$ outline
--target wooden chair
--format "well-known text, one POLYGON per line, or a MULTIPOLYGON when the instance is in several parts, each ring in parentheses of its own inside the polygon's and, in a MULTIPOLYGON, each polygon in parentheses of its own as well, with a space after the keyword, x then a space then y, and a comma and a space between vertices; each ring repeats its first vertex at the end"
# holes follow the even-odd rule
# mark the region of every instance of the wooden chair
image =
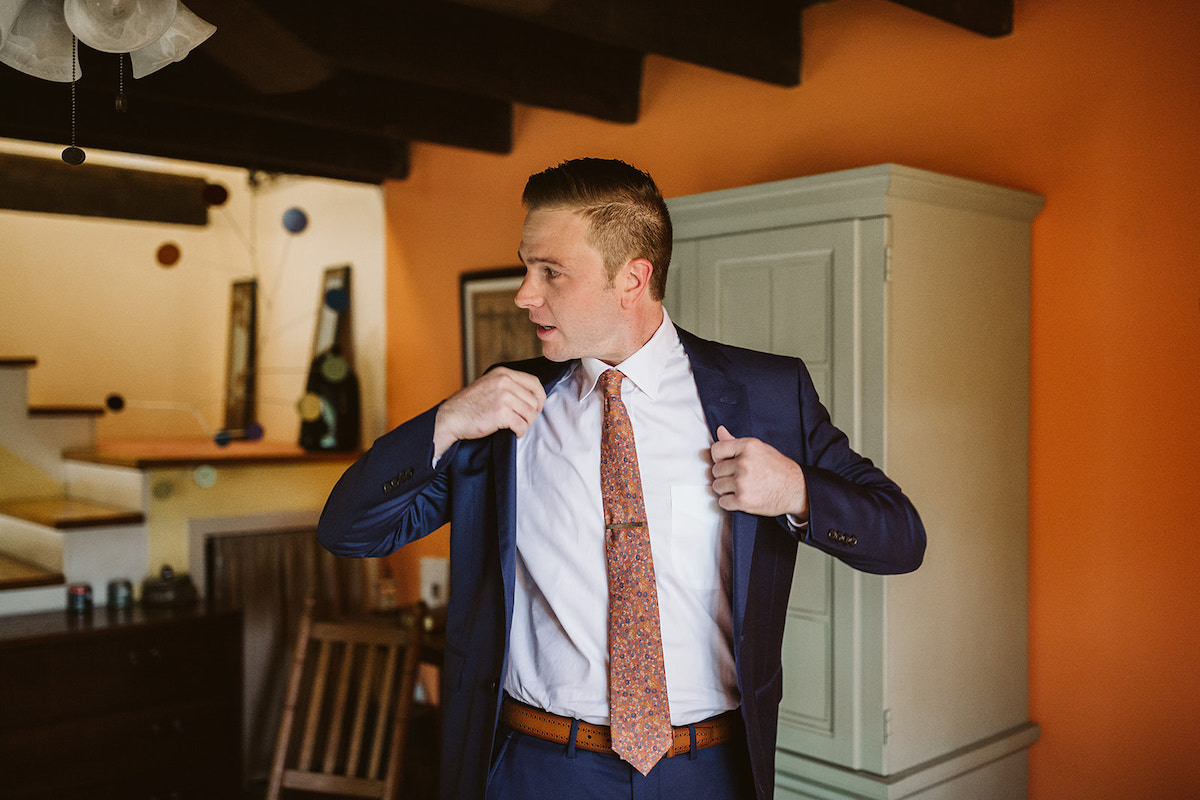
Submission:
POLYGON ((392 800, 398 797, 423 629, 421 609, 382 619, 352 619, 330 623, 312 620, 313 600, 309 600, 301 619, 270 776, 267 800, 279 800, 281 789, 392 800))

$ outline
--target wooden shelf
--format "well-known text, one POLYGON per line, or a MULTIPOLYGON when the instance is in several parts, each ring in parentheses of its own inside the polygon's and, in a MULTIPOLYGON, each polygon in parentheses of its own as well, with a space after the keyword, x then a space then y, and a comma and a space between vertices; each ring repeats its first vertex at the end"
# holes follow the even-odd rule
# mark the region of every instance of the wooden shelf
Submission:
POLYGON ((218 466, 338 462, 353 462, 362 452, 307 451, 294 443, 266 441, 233 441, 222 447, 210 439, 174 439, 169 440, 123 440, 98 443, 93 447, 84 449, 72 449, 64 452, 64 457, 70 460, 140 469, 161 468, 175 468, 205 465, 218 466))
POLYGON ((65 579, 62 573, 50 570, 0 553, 0 590, 32 588, 36 587, 60 585, 65 584, 65 579))
POLYGON ((57 405, 41 405, 28 407, 29 416, 76 416, 95 417, 102 416, 106 410, 101 406, 57 405))
POLYGON ((135 525, 143 523, 145 518, 142 512, 104 504, 77 500, 62 497, 8 500, 0 502, 0 513, 47 527, 61 530, 120 525, 135 525))

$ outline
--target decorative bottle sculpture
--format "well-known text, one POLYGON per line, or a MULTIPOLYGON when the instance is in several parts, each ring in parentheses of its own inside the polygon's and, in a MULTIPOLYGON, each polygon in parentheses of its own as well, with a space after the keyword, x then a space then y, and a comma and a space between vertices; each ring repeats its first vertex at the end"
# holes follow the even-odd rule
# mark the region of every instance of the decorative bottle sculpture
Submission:
POLYGON ((299 403, 301 422, 299 445, 308 450, 352 451, 359 449, 361 440, 361 413, 359 382, 354 369, 352 324, 351 320, 350 265, 327 269, 323 280, 312 357, 305 393, 299 403))
POLYGON ((301 401, 301 413, 300 446, 309 450, 352 451, 360 448, 360 399, 358 379, 349 362, 341 356, 336 344, 313 360, 309 373, 305 396, 301 401))

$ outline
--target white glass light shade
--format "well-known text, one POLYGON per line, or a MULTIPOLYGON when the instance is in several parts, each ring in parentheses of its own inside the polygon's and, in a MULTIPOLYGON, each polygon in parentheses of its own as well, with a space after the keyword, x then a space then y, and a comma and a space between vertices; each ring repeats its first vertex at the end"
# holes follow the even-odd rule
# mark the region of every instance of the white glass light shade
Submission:
POLYGON ((137 50, 156 42, 170 27, 177 12, 177 0, 64 0, 63 9, 67 24, 81 42, 99 51, 113 53, 124 53, 137 50))
POLYGON ((134 78, 141 78, 171 63, 180 61, 193 49, 202 43, 216 31, 216 27, 196 15, 179 1, 177 13, 171 26, 165 34, 156 41, 148 46, 132 52, 130 56, 134 78))
POLYGON ((0 48, 3 48, 6 41, 16 19, 25 5, 27 0, 0 0, 0 48))
POLYGON ((15 15, 11 28, 6 30, 3 44, 0 48, 0 62, 29 75, 50 81, 69 82, 82 76, 82 71, 77 64, 73 67, 74 38, 65 21, 63 0, 27 0, 15 15))

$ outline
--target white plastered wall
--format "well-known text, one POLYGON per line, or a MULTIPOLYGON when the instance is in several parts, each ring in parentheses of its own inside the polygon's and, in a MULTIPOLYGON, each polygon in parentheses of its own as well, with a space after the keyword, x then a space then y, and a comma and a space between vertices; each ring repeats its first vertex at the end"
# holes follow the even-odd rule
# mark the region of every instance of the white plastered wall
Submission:
MULTIPOLYGON (((208 226, 191 226, 0 210, 0 356, 34 356, 39 360, 29 379, 30 403, 101 405, 109 394, 118 393, 128 401, 124 412, 107 415, 98 422, 99 439, 164 438, 210 436, 222 427, 230 288, 234 280, 259 277, 259 351, 258 416, 268 440, 296 441, 300 420, 295 404, 304 390, 324 269, 351 264, 356 367, 361 385, 364 444, 384 430, 384 217, 382 193, 378 186, 296 176, 258 174, 252 183, 248 170, 89 150, 86 163, 193 176, 224 186, 230 195, 223 205, 210 208, 208 226), (293 207, 303 210, 309 222, 303 232, 292 234, 282 226, 284 212, 293 207), (182 255, 175 267, 164 268, 155 257, 161 244, 177 243, 182 255)), ((58 159, 62 148, 0 138, 0 152, 58 159)))

